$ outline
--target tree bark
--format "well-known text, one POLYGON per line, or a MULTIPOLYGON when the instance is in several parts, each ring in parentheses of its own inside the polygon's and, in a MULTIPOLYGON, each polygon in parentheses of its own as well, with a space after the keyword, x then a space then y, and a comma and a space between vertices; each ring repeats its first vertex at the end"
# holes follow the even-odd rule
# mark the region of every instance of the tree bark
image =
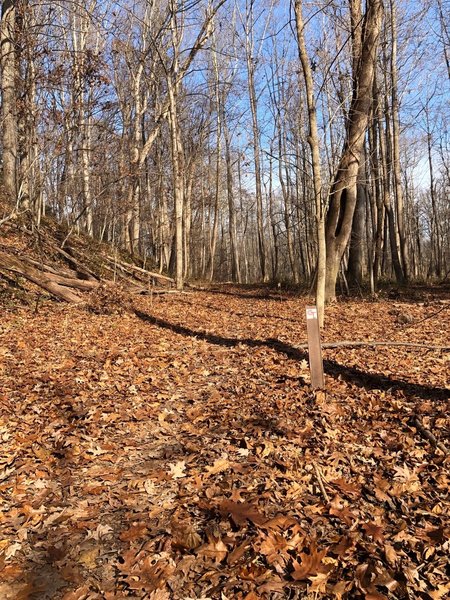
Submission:
POLYGON ((392 42, 390 58, 391 93, 392 129, 392 157, 393 177, 397 224, 399 239, 401 260, 404 280, 408 281, 408 261, 407 244, 405 228, 404 201, 401 179, 400 152, 400 135, 399 112, 398 87, 397 60, 397 25, 395 0, 390 0, 390 19, 392 42))
MULTIPOLYGON (((229 128, 225 118, 224 112, 222 118, 224 135, 227 183, 228 214, 229 216, 229 231, 231 262, 231 276, 233 281, 241 284, 241 277, 237 238, 237 231, 236 212, 234 196, 233 173, 231 150, 231 144, 229 128)), ((222 100, 222 111, 224 111, 223 102, 222 100)))
POLYGON ((324 312, 327 271, 326 273, 327 257, 325 222, 325 202, 323 198, 323 191, 321 171, 320 148, 318 130, 316 105, 314 97, 314 86, 310 61, 307 53, 304 32, 304 26, 301 0, 295 0, 295 7, 296 27, 299 57, 302 67, 305 82, 307 103, 309 119, 309 129, 308 142, 311 150, 315 207, 315 214, 317 230, 318 250, 316 288, 316 304, 318 312, 319 327, 324 327, 324 312))
POLYGON ((357 198, 353 220, 348 260, 347 275, 349 283, 361 285, 363 278, 363 263, 364 233, 365 211, 367 200, 367 195, 364 183, 360 182, 357 185, 357 198))
POLYGON ((382 0, 369 0, 362 24, 361 43, 361 49, 356 72, 353 78, 353 95, 347 120, 347 134, 342 153, 334 180, 331 186, 329 208, 326 221, 327 269, 325 290, 326 300, 331 301, 335 298, 337 277, 341 260, 349 240, 357 198, 357 179, 372 97, 372 87, 376 63, 376 52, 384 13, 382 0))
POLYGON ((183 193, 184 189, 182 176, 181 163, 181 155, 182 151, 180 147, 181 142, 179 128, 176 91, 174 83, 170 75, 168 81, 168 90, 170 101, 170 105, 169 122, 171 133, 172 163, 172 179, 174 200, 175 218, 175 276, 176 288, 179 290, 183 289, 183 210, 184 200, 183 193))
POLYGON ((257 219, 257 228, 258 250, 262 281, 267 282, 269 277, 267 269, 266 250, 266 245, 264 231, 262 194, 260 140, 260 135, 257 106, 257 101, 254 77, 255 73, 255 65, 256 59, 253 55, 253 6, 254 0, 251 0, 249 12, 246 16, 245 31, 247 74, 248 89, 252 121, 253 145, 253 152, 255 172, 256 215, 257 219))
POLYGON ((15 38, 16 20, 16 0, 3 0, 1 13, 0 42, 1 87, 2 105, 2 142, 3 184, 6 196, 9 202, 14 204, 18 201, 17 174, 18 142, 17 121, 16 74, 17 76, 15 38))

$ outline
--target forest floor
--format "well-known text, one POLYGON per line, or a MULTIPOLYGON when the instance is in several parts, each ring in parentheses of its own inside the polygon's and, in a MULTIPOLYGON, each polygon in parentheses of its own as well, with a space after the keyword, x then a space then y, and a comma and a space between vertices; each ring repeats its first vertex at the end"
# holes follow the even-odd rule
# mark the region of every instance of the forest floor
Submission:
MULTIPOLYGON (((307 354, 297 346, 306 343, 305 298, 266 290, 224 286, 209 290, 135 298, 135 310, 116 315, 92 314, 84 307, 47 301, 38 306, 11 306, 0 313, 0 596, 1 600, 50 599, 78 600, 163 599, 353 598, 438 599, 449 595, 449 459, 444 450, 449 447, 449 351, 397 346, 325 349, 326 393, 315 394, 310 390, 307 354)), ((449 346, 450 292, 423 291, 412 298, 342 301, 328 307, 324 341, 390 341, 449 346)))

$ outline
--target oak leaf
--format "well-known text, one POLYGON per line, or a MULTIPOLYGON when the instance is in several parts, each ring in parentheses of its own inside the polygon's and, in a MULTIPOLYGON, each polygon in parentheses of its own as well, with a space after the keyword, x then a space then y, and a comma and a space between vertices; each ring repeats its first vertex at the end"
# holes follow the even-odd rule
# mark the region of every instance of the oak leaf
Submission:
POLYGON ((221 539, 217 540, 212 540, 211 542, 200 547, 197 552, 199 556, 205 556, 214 559, 217 564, 221 562, 227 556, 228 552, 227 548, 221 539))
POLYGON ((186 465, 185 461, 179 461, 179 462, 172 464, 169 465, 169 471, 173 479, 183 478, 186 477, 185 471, 186 467, 186 465))
POLYGON ((212 466, 208 466, 206 469, 208 476, 222 472, 228 470, 232 465, 228 459, 224 458, 220 458, 216 460, 212 466))
POLYGON ((430 597, 434 600, 440 600, 446 597, 450 592, 450 584, 448 583, 443 585, 439 585, 437 589, 433 591, 429 591, 427 592, 430 597))
POLYGON ((245 526, 247 519, 254 524, 260 526, 265 523, 267 519, 261 514, 255 506, 248 502, 238 503, 228 500, 224 500, 221 504, 219 510, 223 515, 230 514, 236 525, 245 526))
POLYGON ((299 554, 300 563, 294 559, 293 564, 294 570, 291 577, 295 580, 304 580, 308 578, 312 575, 316 575, 319 573, 325 573, 330 570, 330 566, 321 563, 327 553, 327 549, 319 550, 314 542, 309 549, 309 553, 303 552, 299 554))

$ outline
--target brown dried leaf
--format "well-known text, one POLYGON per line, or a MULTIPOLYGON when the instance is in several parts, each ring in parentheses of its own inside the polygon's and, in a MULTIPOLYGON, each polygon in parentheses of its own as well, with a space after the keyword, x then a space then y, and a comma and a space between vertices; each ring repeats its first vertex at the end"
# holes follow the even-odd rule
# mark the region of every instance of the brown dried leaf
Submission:
POLYGON ((213 541, 200 547, 197 552, 199 556, 205 556, 214 559, 216 563, 220 563, 227 556, 228 552, 227 548, 222 540, 213 541))
POLYGON ((231 515, 232 519, 237 525, 244 526, 247 520, 251 521, 253 524, 261 526, 266 522, 266 518, 261 514, 255 506, 247 502, 238 503, 228 500, 224 500, 220 505, 219 510, 224 515, 231 515))
POLYGON ((329 571, 330 567, 322 563, 323 558, 327 555, 327 549, 319 550, 314 542, 309 549, 309 553, 303 552, 299 554, 300 564, 297 560, 293 560, 293 564, 294 570, 292 574, 292 579, 299 581, 307 579, 312 575, 316 575, 319 573, 325 573, 329 571))

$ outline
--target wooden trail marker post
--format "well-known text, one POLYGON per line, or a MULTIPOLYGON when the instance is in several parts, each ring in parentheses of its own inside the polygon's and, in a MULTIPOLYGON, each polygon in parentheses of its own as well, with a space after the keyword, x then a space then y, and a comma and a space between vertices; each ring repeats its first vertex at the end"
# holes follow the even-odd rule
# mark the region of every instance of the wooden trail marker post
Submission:
POLYGON ((311 377, 311 385, 313 389, 321 389, 325 388, 324 375, 322 353, 320 337, 320 333, 317 310, 315 306, 306 307, 306 316, 308 343, 309 360, 311 377))

